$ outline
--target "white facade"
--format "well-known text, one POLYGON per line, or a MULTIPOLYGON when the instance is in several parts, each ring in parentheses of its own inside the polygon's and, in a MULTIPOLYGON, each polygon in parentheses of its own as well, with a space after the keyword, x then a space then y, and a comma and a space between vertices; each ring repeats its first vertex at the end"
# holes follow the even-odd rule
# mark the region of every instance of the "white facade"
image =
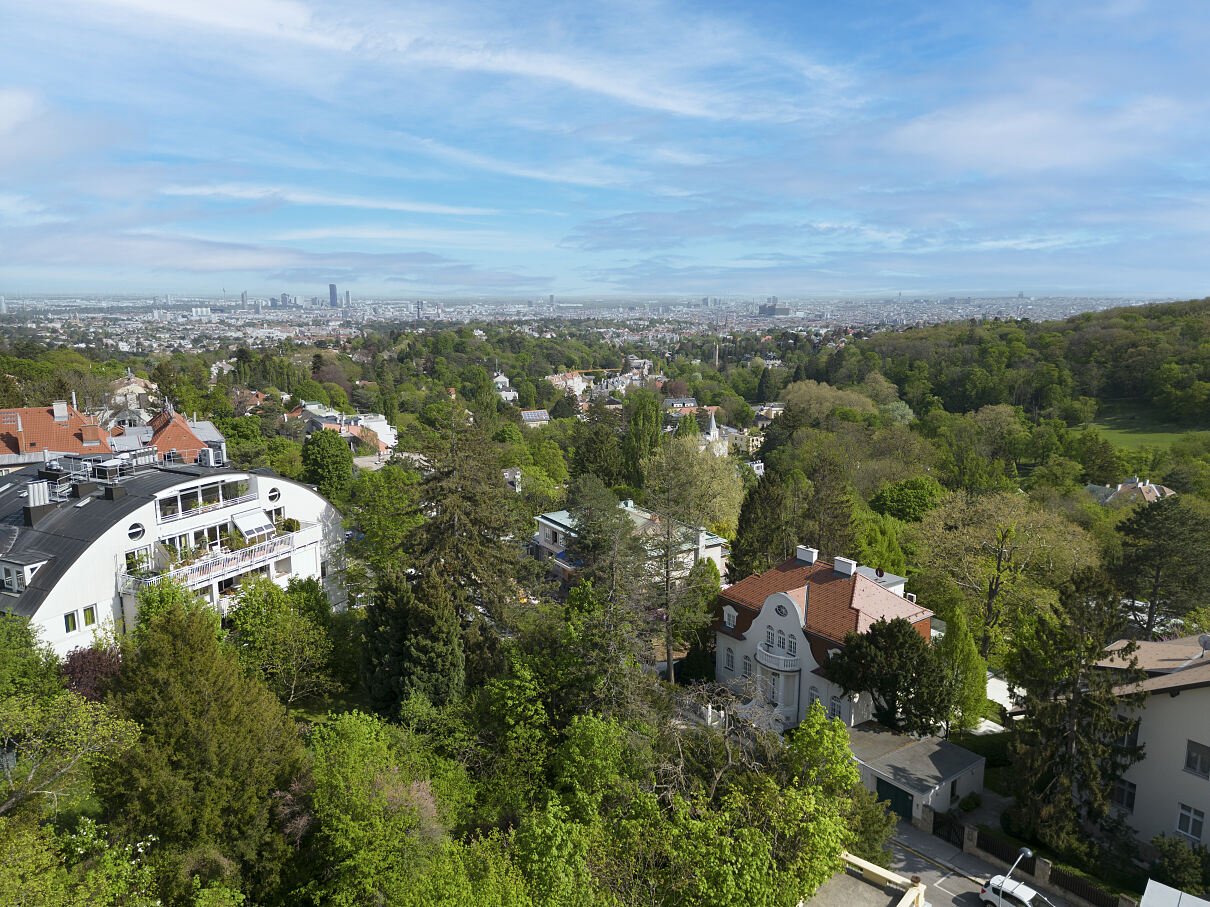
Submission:
MULTIPOLYGON (((774 711, 776 722, 784 729, 796 727, 803 720, 813 701, 819 701, 831 717, 841 719, 849 728, 872 718, 872 704, 867 694, 848 695, 838 686, 816 673, 821 664, 805 632, 803 613, 790 594, 779 592, 769 596, 748 630, 739 639, 720 631, 717 636, 716 655, 716 679, 742 698, 757 697, 774 711)), ((723 626, 735 627, 739 609, 729 604, 723 604, 723 626)), ((818 637, 814 645, 826 662, 828 652, 840 651, 838 646, 818 637)))
MULTIPOLYGON (((345 594, 341 580, 343 535, 340 513, 309 487, 276 476, 221 470, 153 470, 113 484, 127 492, 113 500, 104 489, 59 502, 57 510, 23 531, 38 534, 31 545, 45 550, 44 574, 8 584, 11 555, 0 555, 0 609, 22 613, 22 597, 40 597, 32 614, 24 609, 43 640, 59 654, 90 645, 97 634, 131 629, 137 613, 137 592, 142 586, 170 577, 198 592, 222 612, 231 604, 239 580, 254 574, 267 575, 283 587, 292 577, 321 579, 334 605, 343 604, 345 594), (70 522, 72 509, 87 505, 90 525, 71 549, 56 550, 53 534, 70 522), (230 544, 237 529, 243 540, 230 544), (113 520, 105 521, 107 510, 113 510, 113 520)), ((27 551, 20 559, 29 562, 33 556, 27 551)))
POLYGON ((1148 695, 1138 717, 1138 743, 1144 747, 1144 759, 1128 769, 1113 792, 1115 806, 1144 843, 1160 834, 1183 837, 1192 844, 1210 844, 1210 686, 1173 690, 1158 690, 1148 695))

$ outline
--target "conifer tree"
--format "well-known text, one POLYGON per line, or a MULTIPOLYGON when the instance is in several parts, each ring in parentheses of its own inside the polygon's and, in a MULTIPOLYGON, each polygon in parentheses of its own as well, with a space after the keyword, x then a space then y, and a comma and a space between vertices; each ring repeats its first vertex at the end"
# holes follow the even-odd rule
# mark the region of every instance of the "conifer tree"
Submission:
POLYGON ((1011 724, 1010 752, 1019 782, 1014 792, 1018 803, 1014 813, 1023 829, 1054 848, 1079 850, 1087 846, 1085 827, 1107 820, 1113 786, 1129 766, 1143 757, 1142 748, 1129 741, 1132 712, 1146 695, 1131 690, 1145 675, 1138 668, 1133 641, 1108 653, 1105 646, 1119 637, 1124 628, 1118 605, 1120 598, 1098 574, 1085 570, 1062 588, 1054 613, 1038 613, 1033 622, 1022 627, 1006 661, 1006 669, 1024 716, 1011 724))
POLYGON ((739 516, 737 532, 733 540, 727 569, 729 582, 735 583, 750 575, 763 572, 786 560, 793 554, 796 544, 788 519, 789 503, 784 484, 774 472, 767 472, 758 482, 747 491, 739 516))
MULTIPOLYGON (((188 890, 191 876, 234 874, 258 899, 274 887, 289 849, 275 826, 272 794, 287 787, 301 765, 301 747, 297 731, 277 699, 259 679, 243 671, 236 653, 218 639, 218 615, 204 605, 175 602, 144 626, 137 647, 127 646, 121 671, 114 684, 114 700, 122 716, 138 723, 143 730, 134 746, 95 780, 96 793, 106 818, 137 836, 156 835, 175 871, 162 873, 166 885, 188 890)), ((164 892, 174 902, 182 897, 182 889, 164 892)))
POLYGON ((950 691, 951 715, 948 722, 949 729, 972 730, 980 723, 986 699, 986 662, 979 656, 974 640, 960 608, 954 607, 945 613, 946 632, 936 644, 935 651, 950 691))
POLYGON ((465 681, 465 662, 458 620, 446 582, 436 571, 430 571, 421 578, 414 591, 403 648, 405 658, 400 686, 402 698, 407 698, 413 693, 421 693, 435 705, 442 705, 461 696, 465 681))

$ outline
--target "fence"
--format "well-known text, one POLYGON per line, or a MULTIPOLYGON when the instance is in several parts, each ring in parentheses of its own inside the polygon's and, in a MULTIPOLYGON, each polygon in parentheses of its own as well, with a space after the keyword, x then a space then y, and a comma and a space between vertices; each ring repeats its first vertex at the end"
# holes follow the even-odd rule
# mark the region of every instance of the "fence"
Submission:
MULTIPOLYGON (((1019 855, 1019 846, 1010 841, 997 837, 980 828, 977 843, 978 848, 987 852, 1001 860, 1011 865, 1016 861, 1019 855)), ((1036 857, 1030 857, 1019 860, 1018 869, 1031 876, 1035 875, 1036 865, 1036 857)))
POLYGON ((1117 907, 1120 899, 1115 895, 1107 892, 1091 881, 1063 870, 1056 866, 1051 869, 1049 878, 1052 884, 1081 898, 1099 907, 1117 907))
POLYGON ((935 813, 933 823, 932 834, 959 848, 963 847, 965 832, 965 826, 950 814, 944 813, 935 813))

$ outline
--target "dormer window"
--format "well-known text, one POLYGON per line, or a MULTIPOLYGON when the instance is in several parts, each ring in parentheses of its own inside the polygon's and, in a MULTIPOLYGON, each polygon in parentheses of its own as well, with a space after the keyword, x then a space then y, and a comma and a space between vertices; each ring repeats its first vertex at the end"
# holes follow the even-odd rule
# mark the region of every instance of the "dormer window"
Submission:
POLYGON ((731 629, 735 629, 737 613, 731 606, 724 606, 723 611, 723 623, 726 628, 731 629))

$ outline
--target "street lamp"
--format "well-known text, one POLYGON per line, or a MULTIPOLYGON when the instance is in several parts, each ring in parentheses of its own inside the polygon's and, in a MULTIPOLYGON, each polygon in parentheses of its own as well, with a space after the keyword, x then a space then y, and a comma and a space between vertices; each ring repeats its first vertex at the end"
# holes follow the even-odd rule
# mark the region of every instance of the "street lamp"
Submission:
POLYGON ((1013 872, 1022 858, 1029 858, 1033 856, 1033 852, 1027 847, 1022 846, 1018 852, 1018 856, 1005 876, 1002 882, 998 895, 998 907, 1003 907, 1003 896, 1004 890, 1013 872))

